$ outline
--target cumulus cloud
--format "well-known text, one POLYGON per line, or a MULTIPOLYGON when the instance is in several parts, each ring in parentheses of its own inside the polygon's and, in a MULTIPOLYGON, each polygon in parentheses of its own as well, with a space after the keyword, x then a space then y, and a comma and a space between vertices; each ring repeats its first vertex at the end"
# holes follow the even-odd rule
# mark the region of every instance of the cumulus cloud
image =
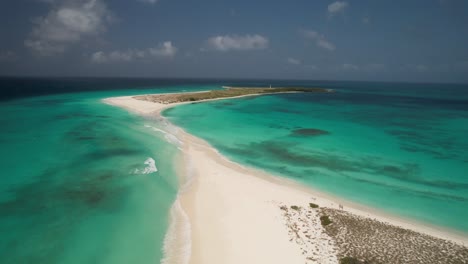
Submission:
POLYGON ((171 41, 167 41, 155 47, 142 50, 138 49, 134 49, 123 51, 113 51, 109 52, 99 51, 96 52, 91 55, 91 61, 95 63, 123 62, 128 62, 141 59, 150 58, 172 57, 176 55, 177 51, 177 47, 173 46, 171 41))
POLYGON ((247 35, 243 36, 233 35, 215 36, 208 39, 207 42, 210 47, 215 50, 221 51, 238 50, 255 50, 264 49, 268 48, 269 42, 267 38, 257 34, 253 35, 247 35))
POLYGON ((41 55, 53 55, 59 53, 63 53, 70 45, 74 44, 87 37, 91 36, 95 36, 106 30, 106 25, 110 22, 112 15, 105 4, 102 0, 67 0, 65 1, 48 1, 52 8, 47 15, 37 18, 33 21, 34 26, 29 36, 25 41, 25 46, 41 55))
POLYGON ((297 59, 289 57, 287 60, 288 63, 291 64, 296 65, 300 65, 301 63, 301 61, 297 59))
POLYGON ((360 67, 356 65, 347 63, 342 64, 341 66, 343 70, 352 71, 356 71, 360 69, 360 67))
POLYGON ((151 48, 149 49, 149 53, 154 56, 167 57, 171 57, 175 55, 177 51, 177 47, 173 46, 171 41, 166 41, 155 48, 151 48))
POLYGON ((334 2, 329 5, 328 6, 328 13, 331 17, 332 16, 336 14, 344 12, 347 7, 348 7, 348 3, 344 1, 337 1, 335 2, 334 2))
POLYGON ((331 51, 333 51, 336 49, 335 45, 326 39, 324 35, 312 30, 303 30, 302 32, 304 36, 305 37, 314 41, 318 47, 331 51))
POLYGON ((107 58, 106 54, 102 51, 98 51, 98 52, 93 53, 91 57, 91 61, 97 63, 103 63, 107 62, 107 58))

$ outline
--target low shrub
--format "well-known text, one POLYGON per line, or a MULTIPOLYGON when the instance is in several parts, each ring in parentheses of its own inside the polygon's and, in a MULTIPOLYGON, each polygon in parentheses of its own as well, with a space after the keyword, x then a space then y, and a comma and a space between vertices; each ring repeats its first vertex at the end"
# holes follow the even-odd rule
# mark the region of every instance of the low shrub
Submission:
POLYGON ((319 206, 318 205, 313 203, 309 203, 310 208, 319 208, 319 206))
POLYGON ((332 222, 329 218, 329 216, 325 215, 324 215, 320 217, 320 219, 322 226, 326 226, 332 223, 332 222))

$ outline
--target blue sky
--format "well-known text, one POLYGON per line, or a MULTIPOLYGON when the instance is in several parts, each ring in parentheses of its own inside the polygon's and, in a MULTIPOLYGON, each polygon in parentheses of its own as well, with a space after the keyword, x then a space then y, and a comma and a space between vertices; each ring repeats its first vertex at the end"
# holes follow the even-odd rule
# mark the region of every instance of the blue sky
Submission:
POLYGON ((301 79, 442 82, 468 82, 468 0, 411 0, 405 1, 363 0, 327 1, 323 0, 265 1, 239 0, 235 1, 211 0, 186 1, 176 0, 17 0, 0 2, 0 75, 55 76, 100 76, 246 78, 301 79))

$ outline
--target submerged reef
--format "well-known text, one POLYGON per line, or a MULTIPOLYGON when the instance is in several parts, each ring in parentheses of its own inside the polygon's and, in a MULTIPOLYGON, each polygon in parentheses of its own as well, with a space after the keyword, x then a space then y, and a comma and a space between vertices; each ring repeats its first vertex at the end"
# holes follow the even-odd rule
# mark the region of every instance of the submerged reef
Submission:
POLYGON ((296 129, 292 131, 291 135, 296 136, 314 136, 329 135, 330 133, 329 131, 321 130, 322 129, 308 128, 303 128, 299 129, 296 129))

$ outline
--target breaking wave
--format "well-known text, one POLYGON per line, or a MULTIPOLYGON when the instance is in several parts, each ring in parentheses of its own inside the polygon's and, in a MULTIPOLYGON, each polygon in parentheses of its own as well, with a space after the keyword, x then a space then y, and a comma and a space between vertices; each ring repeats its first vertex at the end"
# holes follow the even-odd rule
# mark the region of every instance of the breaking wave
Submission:
POLYGON ((157 166, 156 168, 155 160, 150 157, 149 157, 145 160, 144 164, 147 166, 141 169, 135 169, 133 173, 134 174, 150 174, 158 171, 157 166))

